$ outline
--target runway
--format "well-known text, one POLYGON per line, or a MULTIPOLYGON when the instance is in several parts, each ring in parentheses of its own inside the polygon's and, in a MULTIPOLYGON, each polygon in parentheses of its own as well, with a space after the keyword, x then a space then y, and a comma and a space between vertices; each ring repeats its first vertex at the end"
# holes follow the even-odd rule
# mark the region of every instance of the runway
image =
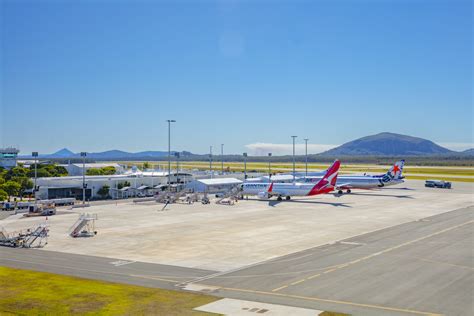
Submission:
POLYGON ((435 314, 456 315, 472 315, 473 310, 474 268, 473 250, 474 224, 473 207, 454 211, 370 233, 320 247, 303 251, 232 272, 197 279, 191 287, 203 289, 216 295, 235 298, 260 300, 267 302, 345 312, 355 315, 431 315, 435 314))
POLYGON ((49 251, 43 251, 35 249, 17 249, 4 247, 0 247, 0 265, 14 268, 25 269, 75 276, 85 278, 136 285, 169 289, 176 289, 175 284, 192 280, 196 278, 215 273, 215 271, 194 269, 173 266, 99 257, 73 254, 49 251))

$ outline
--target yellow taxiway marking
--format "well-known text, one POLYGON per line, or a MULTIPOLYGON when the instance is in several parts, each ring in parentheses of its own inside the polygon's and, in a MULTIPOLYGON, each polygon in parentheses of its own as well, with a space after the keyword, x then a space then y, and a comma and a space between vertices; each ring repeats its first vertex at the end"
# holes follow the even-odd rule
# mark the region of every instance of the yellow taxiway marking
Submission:
POLYGON ((291 285, 295 285, 303 282, 307 279, 303 279, 296 281, 292 283, 291 284, 291 285))
MULTIPOLYGON (((395 246, 390 247, 385 249, 360 258, 346 263, 335 266, 335 268, 322 272, 325 274, 330 273, 349 266, 362 261, 365 261, 372 258, 392 251, 400 248, 429 238, 461 227, 469 224, 474 223, 474 220, 470 220, 470 221, 460 224, 453 226, 447 228, 433 233, 428 235, 423 236, 395 246)), ((289 286, 298 284, 316 277, 321 274, 317 274, 317 275, 303 279, 299 281, 288 284, 285 286, 272 290, 274 292, 278 291, 289 286)))
POLYGON ((412 310, 385 306, 352 302, 347 301, 335 300, 321 298, 315 297, 311 297, 295 295, 280 293, 251 290, 235 288, 220 287, 219 290, 226 290, 230 291, 243 292, 257 294, 269 295, 282 297, 298 299, 313 301, 345 305, 361 307, 382 310, 387 311, 391 311, 408 313, 417 315, 434 316, 442 316, 442 314, 412 310))
POLYGON ((463 265, 453 264, 445 262, 434 260, 429 259, 425 258, 419 258, 418 260, 424 261, 427 262, 439 264, 453 266, 451 267, 456 267, 465 269, 474 270, 474 267, 471 267, 463 265))
POLYGON ((320 276, 322 274, 315 274, 317 275, 313 275, 309 277, 308 278, 308 279, 312 279, 320 276))
POLYGON ((284 286, 279 287, 272 290, 272 292, 276 292, 280 290, 288 287, 288 285, 284 285, 284 286))

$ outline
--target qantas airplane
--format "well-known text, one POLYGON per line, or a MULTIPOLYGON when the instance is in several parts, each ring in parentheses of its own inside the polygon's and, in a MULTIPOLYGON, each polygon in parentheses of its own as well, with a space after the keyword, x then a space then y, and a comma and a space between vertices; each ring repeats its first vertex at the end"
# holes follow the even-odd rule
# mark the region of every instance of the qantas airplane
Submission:
POLYGON ((285 196, 286 200, 290 200, 292 196, 310 196, 328 193, 334 190, 336 184, 338 172, 340 165, 340 161, 336 160, 323 177, 318 180, 316 184, 310 182, 304 183, 246 183, 242 184, 242 195, 256 195, 261 199, 268 199, 275 195, 280 202, 285 196))
MULTIPOLYGON (((399 184, 404 182, 402 174, 403 169, 405 160, 400 160, 395 163, 388 171, 386 174, 378 175, 370 175, 354 176, 356 175, 339 176, 336 183, 335 187, 339 194, 342 194, 345 189, 347 193, 351 193, 351 189, 372 189, 399 184)), ((315 182, 319 181, 322 177, 311 177, 307 176, 309 177, 300 178, 299 181, 306 182, 315 182)))

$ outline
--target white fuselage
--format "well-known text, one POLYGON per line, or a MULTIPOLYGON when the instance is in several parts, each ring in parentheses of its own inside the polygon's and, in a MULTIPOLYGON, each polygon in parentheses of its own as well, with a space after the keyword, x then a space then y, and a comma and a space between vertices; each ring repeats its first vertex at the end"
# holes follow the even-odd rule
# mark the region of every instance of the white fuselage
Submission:
MULTIPOLYGON (((347 188, 351 188, 370 189, 380 187, 389 186, 405 182, 401 179, 392 179, 384 178, 384 176, 338 176, 336 184, 336 188, 340 187, 347 188)), ((321 177, 308 177, 300 179, 298 180, 311 183, 315 183, 321 179, 321 177)))
POLYGON ((267 192, 269 196, 306 196, 316 184, 311 182, 305 183, 298 182, 296 183, 273 183, 272 191, 268 193, 269 186, 270 188, 271 183, 246 183, 242 184, 242 195, 260 195, 263 193, 267 192))

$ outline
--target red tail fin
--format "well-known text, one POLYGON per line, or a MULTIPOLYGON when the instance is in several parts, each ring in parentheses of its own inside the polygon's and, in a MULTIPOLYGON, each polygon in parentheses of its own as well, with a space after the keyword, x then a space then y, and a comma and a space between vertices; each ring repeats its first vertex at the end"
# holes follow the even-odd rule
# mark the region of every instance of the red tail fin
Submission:
POLYGON ((320 181, 316 183, 316 185, 312 188, 308 194, 308 196, 321 194, 328 193, 334 190, 335 184, 336 186, 338 172, 340 165, 340 161, 336 159, 332 166, 328 169, 326 173, 320 181))

